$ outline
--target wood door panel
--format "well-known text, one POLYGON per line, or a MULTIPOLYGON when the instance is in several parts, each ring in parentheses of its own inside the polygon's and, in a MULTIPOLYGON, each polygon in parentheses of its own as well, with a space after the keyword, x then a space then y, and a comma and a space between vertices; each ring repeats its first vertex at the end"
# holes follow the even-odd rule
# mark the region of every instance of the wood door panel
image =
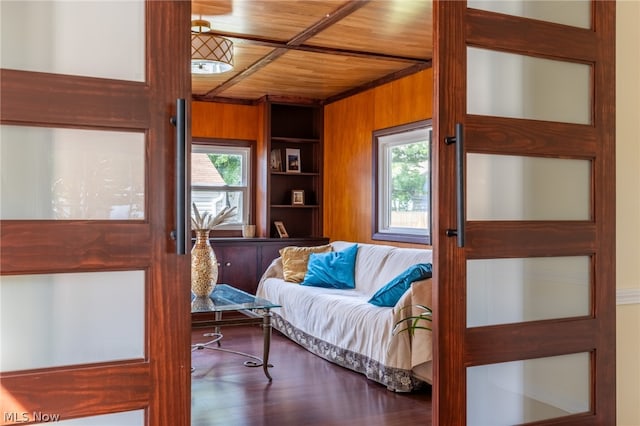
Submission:
POLYGON ((471 221, 466 224, 466 241, 465 248, 468 258, 491 258, 553 256, 585 254, 591 254, 596 251, 597 246, 594 240, 596 236, 596 226, 593 222, 567 221, 495 221, 489 222, 471 221))
POLYGON ((491 46, 491 49, 517 52, 544 57, 567 58, 578 58, 585 63, 590 63, 596 60, 595 46, 600 43, 596 33, 589 29, 578 28, 552 23, 472 9, 468 9, 466 16, 466 40, 469 45, 491 46), (508 33, 510 37, 503 37, 508 33))
POLYGON ((521 324, 510 324, 470 328, 466 330, 465 365, 480 365, 497 362, 507 362, 522 359, 526 359, 582 352, 591 352, 596 346, 595 336, 599 322, 593 318, 579 319, 572 319, 553 320, 529 322, 521 324))
MULTIPOLYGON (((145 13, 146 64, 145 83, 9 70, 1 70, 2 93, 0 115, 1 124, 139 132, 145 135, 145 221, 100 221, 96 220, 48 221, 3 220, 1 224, 0 268, 2 275, 54 272, 145 270, 144 333, 145 360, 120 361, 1 373, 3 400, 20 404, 19 412, 39 410, 60 413, 63 419, 141 409, 145 411, 145 425, 185 426, 189 425, 190 379, 189 255, 179 256, 169 234, 175 227, 176 130, 169 118, 176 113, 176 98, 190 99, 189 36, 190 1, 150 1, 145 2, 145 13)), ((189 129, 185 140, 190 141, 189 129)))
POLYGON ((24 272, 37 273, 60 271, 71 271, 94 270, 102 268, 133 269, 147 268, 150 263, 151 232, 147 223, 104 223, 59 221, 12 221, 4 223, 0 230, 0 258, 3 274, 15 274, 24 272))
POLYGON ((129 129, 145 129, 149 123, 149 88, 145 83, 111 80, 107 80, 107 90, 98 89, 97 82, 106 80, 94 78, 1 69, 0 80, 2 95, 0 102, 3 122, 30 123, 57 125, 71 125, 117 127, 129 129), (110 114, 105 114, 105 108, 111 108, 110 114), (34 109, 34 104, 39 106, 34 109))
MULTIPOLYGON (((148 153, 150 166, 147 188, 158 187, 149 194, 149 219, 152 224, 153 245, 152 250, 151 289, 149 293, 147 315, 149 352, 154 358, 150 359, 152 388, 147 420, 149 425, 186 426, 190 424, 190 364, 190 259, 189 255, 176 255, 176 244, 170 237, 170 231, 176 228, 175 192, 176 160, 176 128, 170 124, 170 117, 176 114, 176 98, 190 99, 190 38, 183 35, 190 33, 190 2, 180 1, 147 1, 147 21, 153 24, 146 29, 154 35, 147 38, 147 58, 153 57, 148 66, 149 85, 154 88, 148 107, 151 111, 151 122, 149 138, 154 141, 153 148, 148 153)), ((190 152, 191 126, 187 125, 185 137, 187 141, 186 152, 190 152)), ((189 101, 187 105, 187 124, 190 111, 189 101)), ((190 221, 188 212, 184 220, 190 221)))
POLYGON ((63 419, 94 415, 103 413, 142 409, 148 404, 150 392, 150 364, 143 361, 127 361, 105 365, 37 370, 2 373, 2 412, 7 413, 38 412, 59 414, 63 419))
POLYGON ((592 126, 564 123, 553 123, 530 120, 472 115, 468 115, 465 127, 466 145, 467 152, 494 153, 517 155, 545 155, 555 157, 569 156, 573 158, 594 158, 598 148, 598 134, 592 126), (573 138, 567 138, 566 134, 572 134, 573 138))
MULTIPOLYGON (((591 353, 589 412, 535 422, 529 424, 615 424, 615 410, 615 132, 615 2, 591 1, 592 28, 587 29, 468 8, 466 2, 434 1, 435 76, 436 112, 434 119, 434 203, 436 208, 434 242, 434 298, 436 302, 434 313, 434 424, 463 425, 468 423, 467 408, 479 402, 467 388, 466 367, 584 352, 591 353), (505 221, 475 220, 465 222, 465 244, 459 248, 457 239, 445 236, 447 229, 456 229, 456 196, 455 148, 444 143, 445 136, 452 136, 457 123, 463 124, 464 147, 462 158, 468 153, 484 153, 492 155, 513 155, 586 160, 591 161, 590 214, 585 221, 505 221), (474 309, 476 301, 468 299, 466 263, 470 259, 528 258, 547 256, 590 256, 590 316, 466 328, 467 303, 474 309), (467 68, 467 53, 469 47, 591 66, 591 95, 587 106, 592 123, 583 125, 467 114, 467 77, 473 78, 473 70, 467 68)), ((501 70, 500 77, 517 78, 518 67, 501 70)), ((531 102, 525 93, 517 102, 525 109, 531 102)))

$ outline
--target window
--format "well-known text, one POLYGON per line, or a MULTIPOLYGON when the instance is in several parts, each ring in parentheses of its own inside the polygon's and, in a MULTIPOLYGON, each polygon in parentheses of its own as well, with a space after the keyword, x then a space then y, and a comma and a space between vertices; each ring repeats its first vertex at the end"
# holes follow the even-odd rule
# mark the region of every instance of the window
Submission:
POLYGON ((200 212, 208 211, 215 214, 227 206, 233 206, 237 207, 236 214, 232 220, 216 229, 235 230, 240 230, 243 223, 250 223, 251 200, 250 187, 250 176, 251 146, 235 146, 200 144, 194 141, 192 145, 191 168, 191 199, 200 212))
POLYGON ((372 239, 377 240, 422 243, 431 244, 431 119, 376 131, 373 134, 373 152, 375 178, 372 239))

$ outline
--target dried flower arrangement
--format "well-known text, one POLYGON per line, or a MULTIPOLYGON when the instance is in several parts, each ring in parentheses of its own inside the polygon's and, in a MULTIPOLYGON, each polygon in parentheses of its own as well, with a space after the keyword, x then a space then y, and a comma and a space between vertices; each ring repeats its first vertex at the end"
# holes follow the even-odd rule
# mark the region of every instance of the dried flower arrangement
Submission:
POLYGON ((206 211, 201 215, 195 203, 192 203, 193 209, 191 218, 192 228, 195 230, 211 230, 229 221, 230 218, 234 216, 236 207, 226 207, 224 208, 214 216, 209 212, 206 211))

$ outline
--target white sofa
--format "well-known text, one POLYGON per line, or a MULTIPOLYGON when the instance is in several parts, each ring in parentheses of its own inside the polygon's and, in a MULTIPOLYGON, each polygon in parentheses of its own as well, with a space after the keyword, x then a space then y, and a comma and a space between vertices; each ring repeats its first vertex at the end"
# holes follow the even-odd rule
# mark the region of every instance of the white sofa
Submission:
MULTIPOLYGON (((331 362, 364 374, 370 379, 385 385, 390 390, 408 392, 431 382, 431 331, 419 329, 413 337, 407 332, 393 333, 394 326, 400 319, 417 312, 416 304, 431 306, 431 279, 414 282, 394 307, 379 307, 367 302, 377 290, 412 265, 420 263, 432 263, 432 251, 427 249, 399 248, 383 245, 359 244, 355 265, 355 289, 334 289, 307 286, 285 281, 283 275, 282 258, 276 258, 265 272, 258 285, 257 295, 282 306, 273 310, 273 327, 311 352, 331 362)), ((339 251, 356 243, 343 241, 331 242, 333 251, 339 251)))

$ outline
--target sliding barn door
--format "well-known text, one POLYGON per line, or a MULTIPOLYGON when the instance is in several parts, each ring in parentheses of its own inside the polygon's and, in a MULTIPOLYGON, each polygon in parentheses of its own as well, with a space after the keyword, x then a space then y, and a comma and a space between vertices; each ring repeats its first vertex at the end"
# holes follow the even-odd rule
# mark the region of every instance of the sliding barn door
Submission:
POLYGON ((436 99, 436 209, 435 273, 437 288, 434 424, 499 426, 536 422, 540 424, 615 425, 615 268, 614 95, 615 3, 607 1, 510 1, 470 1, 438 1, 434 2, 436 99))
POLYGON ((169 233, 176 228, 175 181, 176 130, 169 122, 176 109, 176 98, 190 98, 189 51, 189 2, 177 1, 1 1, 2 39, 0 160, 1 164, 0 241, 1 424, 58 421, 62 424, 84 425, 188 425, 190 408, 189 257, 176 255, 176 245, 169 233))

